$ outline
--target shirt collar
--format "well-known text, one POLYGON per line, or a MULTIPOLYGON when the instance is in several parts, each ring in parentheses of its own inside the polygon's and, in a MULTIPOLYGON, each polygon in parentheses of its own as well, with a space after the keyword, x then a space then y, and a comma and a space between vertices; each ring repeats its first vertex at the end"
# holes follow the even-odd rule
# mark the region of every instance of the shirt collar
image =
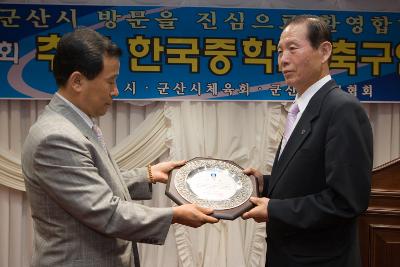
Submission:
POLYGON ((329 81, 331 80, 331 76, 329 74, 327 75, 316 82, 312 85, 300 96, 296 95, 296 97, 295 102, 298 104, 299 108, 299 112, 301 113, 304 111, 312 97, 317 93, 319 89, 329 81))
POLYGON ((92 119, 85 113, 77 107, 71 102, 65 98, 60 94, 57 92, 56 91, 56 95, 62 100, 76 112, 85 122, 90 128, 92 128, 94 123, 92 119))

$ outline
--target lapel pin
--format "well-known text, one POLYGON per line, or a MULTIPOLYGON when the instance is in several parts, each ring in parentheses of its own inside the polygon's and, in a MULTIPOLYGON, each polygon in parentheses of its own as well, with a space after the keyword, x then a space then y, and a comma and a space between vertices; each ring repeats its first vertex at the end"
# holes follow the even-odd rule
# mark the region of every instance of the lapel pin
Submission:
POLYGON ((306 130, 304 129, 303 130, 302 128, 301 133, 303 136, 306 132, 306 130))

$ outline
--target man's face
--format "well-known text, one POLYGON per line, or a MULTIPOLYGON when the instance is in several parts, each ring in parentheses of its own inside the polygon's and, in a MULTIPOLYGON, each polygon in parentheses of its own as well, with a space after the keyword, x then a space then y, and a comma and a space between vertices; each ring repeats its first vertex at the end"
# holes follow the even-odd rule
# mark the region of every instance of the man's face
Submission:
POLYGON ((278 46, 278 63, 282 72, 283 72, 287 85, 294 87, 298 93, 302 94, 307 88, 324 76, 323 73, 323 64, 324 59, 320 49, 314 49, 309 41, 307 37, 308 33, 307 25, 304 23, 299 24, 292 24, 286 27, 284 31, 282 32, 278 46))
POLYGON ((108 108, 112 103, 112 99, 114 96, 118 96, 119 92, 116 84, 116 80, 119 73, 120 63, 118 58, 114 57, 110 57, 104 56, 103 61, 104 67, 102 71, 99 75, 92 80, 85 79, 84 82, 81 98, 82 108, 89 116, 93 117, 102 116, 107 112, 108 108))

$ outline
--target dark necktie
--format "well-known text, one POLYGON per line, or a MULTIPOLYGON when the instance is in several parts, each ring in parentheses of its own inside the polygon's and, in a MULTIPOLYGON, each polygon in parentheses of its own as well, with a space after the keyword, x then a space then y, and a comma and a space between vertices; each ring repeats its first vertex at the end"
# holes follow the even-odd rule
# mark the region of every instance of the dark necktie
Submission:
POLYGON ((136 267, 140 267, 140 261, 139 256, 138 247, 136 242, 132 242, 132 248, 134 259, 134 266, 136 267))

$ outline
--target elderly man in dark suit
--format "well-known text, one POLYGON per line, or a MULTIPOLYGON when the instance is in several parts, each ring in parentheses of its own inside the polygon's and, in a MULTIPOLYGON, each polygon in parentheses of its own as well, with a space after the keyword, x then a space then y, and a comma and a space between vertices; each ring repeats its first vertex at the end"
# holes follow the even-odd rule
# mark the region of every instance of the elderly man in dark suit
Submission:
POLYGON ((288 85, 296 88, 297 96, 289 111, 284 136, 277 152, 271 175, 264 175, 252 168, 246 169, 245 173, 255 175, 263 185, 262 198, 251 198, 256 207, 242 215, 244 219, 253 218, 258 222, 267 222, 267 267, 279 267, 313 266, 318 267, 352 267, 361 266, 358 239, 357 216, 366 210, 369 201, 373 151, 371 126, 368 117, 357 99, 339 88, 329 75, 329 63, 332 51, 330 31, 325 22, 319 17, 308 15, 301 15, 295 17, 285 25, 278 46, 278 62, 288 85))
POLYGON ((152 208, 131 202, 132 198, 137 199, 146 199, 151 197, 151 183, 166 183, 169 173, 174 167, 182 165, 184 161, 159 163, 153 166, 124 171, 120 170, 106 148, 101 132, 91 119, 104 115, 111 104, 113 97, 119 95, 116 82, 119 72, 121 50, 107 38, 88 28, 81 28, 63 36, 59 42, 54 60, 54 75, 59 89, 36 123, 31 128, 24 144, 22 155, 22 166, 28 197, 31 207, 35 233, 32 266, 45 266, 126 267, 139 264, 135 242, 164 244, 171 223, 179 223, 194 227, 207 223, 214 223, 218 220, 207 215, 213 211, 190 204, 170 208, 152 208))

